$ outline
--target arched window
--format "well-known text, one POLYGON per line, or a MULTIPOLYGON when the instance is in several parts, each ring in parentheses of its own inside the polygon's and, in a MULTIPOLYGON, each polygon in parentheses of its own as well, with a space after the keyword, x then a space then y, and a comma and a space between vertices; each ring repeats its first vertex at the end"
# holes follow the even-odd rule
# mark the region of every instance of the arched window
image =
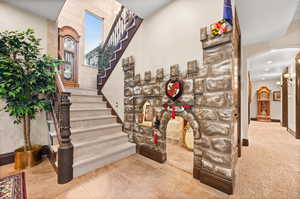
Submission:
POLYGON ((151 127, 153 123, 154 116, 154 112, 153 108, 150 103, 149 101, 146 101, 143 106, 143 120, 142 125, 151 127))
POLYGON ((59 58, 64 60, 64 64, 61 68, 62 74, 62 78, 64 82, 64 85, 71 87, 79 87, 78 80, 78 46, 80 38, 79 34, 71 27, 67 26, 65 26, 59 29, 59 58))

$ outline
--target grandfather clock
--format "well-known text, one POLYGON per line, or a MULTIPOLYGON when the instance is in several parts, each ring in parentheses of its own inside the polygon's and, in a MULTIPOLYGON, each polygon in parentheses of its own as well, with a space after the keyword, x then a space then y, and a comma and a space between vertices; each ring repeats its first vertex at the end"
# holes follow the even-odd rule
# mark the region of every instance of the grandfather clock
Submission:
POLYGON ((260 121, 271 121, 270 114, 270 90, 266 87, 261 87, 257 92, 257 120, 260 121))
POLYGON ((63 60, 64 60, 64 64, 62 65, 60 69, 63 73, 61 74, 64 85, 68 87, 79 87, 78 80, 78 46, 80 38, 80 37, 76 30, 69 26, 65 26, 63 27, 58 29, 59 35, 59 44, 58 57, 63 60))

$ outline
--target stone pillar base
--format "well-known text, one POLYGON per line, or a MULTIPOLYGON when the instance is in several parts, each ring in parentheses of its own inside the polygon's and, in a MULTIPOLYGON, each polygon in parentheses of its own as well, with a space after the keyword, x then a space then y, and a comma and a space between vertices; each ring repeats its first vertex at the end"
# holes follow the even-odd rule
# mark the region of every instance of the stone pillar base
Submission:
POLYGON ((216 175, 210 172, 205 169, 201 169, 200 172, 200 177, 199 175, 200 182, 215 188, 219 190, 228 194, 232 194, 233 192, 233 184, 232 180, 229 180, 216 175))
POLYGON ((137 153, 138 153, 144 156, 160 163, 164 163, 166 160, 166 154, 159 151, 156 151, 147 145, 138 145, 137 143, 136 149, 137 153))

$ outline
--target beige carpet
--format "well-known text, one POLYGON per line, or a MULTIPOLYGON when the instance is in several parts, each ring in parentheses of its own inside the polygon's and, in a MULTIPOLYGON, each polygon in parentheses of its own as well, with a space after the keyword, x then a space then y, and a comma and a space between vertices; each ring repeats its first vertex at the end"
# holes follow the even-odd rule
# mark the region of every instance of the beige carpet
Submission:
MULTIPOLYGON (((55 172, 48 161, 45 161, 41 164, 25 171, 27 180, 28 198, 33 199, 51 199, 55 198, 60 199, 299 199, 300 186, 299 175, 300 163, 299 159, 300 141, 295 139, 276 123, 265 123, 253 122, 251 125, 249 135, 250 146, 242 149, 242 158, 240 158, 237 167, 237 176, 236 187, 234 195, 229 196, 201 183, 197 180, 193 179, 191 175, 168 164, 160 164, 139 155, 134 155, 128 158, 92 172, 80 177, 65 185, 57 185, 55 172)), ((0 178, 14 173, 13 164, 0 167, 0 178)))
POLYGON ((288 133, 285 128, 281 127, 279 123, 257 122, 251 122, 249 137, 250 147, 244 147, 242 151, 242 156, 239 160, 237 169, 237 183, 235 194, 238 196, 233 198, 261 199, 259 198, 268 199, 300 199, 300 140, 296 140, 293 136, 288 133))
POLYGON ((180 145, 179 143, 176 144, 169 142, 167 144, 167 163, 170 165, 180 169, 187 172, 191 174, 193 173, 193 152, 188 150, 180 145))

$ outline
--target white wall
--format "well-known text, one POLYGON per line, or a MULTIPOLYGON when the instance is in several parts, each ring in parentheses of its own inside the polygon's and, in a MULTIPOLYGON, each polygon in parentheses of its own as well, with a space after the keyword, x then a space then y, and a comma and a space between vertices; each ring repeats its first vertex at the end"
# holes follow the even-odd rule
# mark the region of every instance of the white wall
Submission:
POLYGON ((296 132, 296 112, 296 67, 295 58, 288 70, 290 75, 290 77, 292 80, 293 81, 289 81, 288 88, 288 128, 289 128, 295 132, 296 132))
MULTIPOLYGON (((178 0, 171 3, 144 20, 143 23, 134 37, 124 54, 123 57, 134 56, 136 63, 136 74, 141 73, 143 79, 144 72, 150 70, 154 75, 157 68, 164 68, 166 74, 169 74, 169 66, 175 64, 179 64, 181 70, 186 70, 186 62, 197 59, 201 65, 203 61, 202 48, 200 40, 200 28, 204 27, 222 18, 223 14, 223 2, 218 0, 178 0)), ((118 113, 122 119, 124 115, 123 99, 124 77, 120 62, 119 63, 107 82, 103 90, 104 94, 114 107, 117 113, 118 113)))
POLYGON ((253 83, 252 102, 250 106, 250 114, 251 118, 256 118, 257 114, 257 90, 262 87, 264 86, 270 89, 271 90, 270 109, 270 115, 271 119, 281 120, 282 115, 281 112, 281 101, 273 101, 273 91, 279 91, 281 90, 280 86, 275 83, 280 80, 270 80, 268 81, 254 81, 253 83))
MULTIPOLYGON (((47 38, 48 28, 47 30, 48 22, 46 19, 33 15, 30 13, 1 2, 0 3, 0 31, 9 30, 25 30, 29 28, 34 29, 36 38, 42 38, 41 44, 42 54, 47 53, 47 38)), ((23 145, 23 137, 22 130, 21 126, 15 125, 13 124, 13 120, 8 113, 1 111, 1 110, 4 105, 4 101, 0 101, 0 154, 11 152, 17 148, 23 145)), ((35 144, 48 144, 48 131, 45 117, 45 113, 40 113, 35 121, 32 121, 32 142, 35 144)))

